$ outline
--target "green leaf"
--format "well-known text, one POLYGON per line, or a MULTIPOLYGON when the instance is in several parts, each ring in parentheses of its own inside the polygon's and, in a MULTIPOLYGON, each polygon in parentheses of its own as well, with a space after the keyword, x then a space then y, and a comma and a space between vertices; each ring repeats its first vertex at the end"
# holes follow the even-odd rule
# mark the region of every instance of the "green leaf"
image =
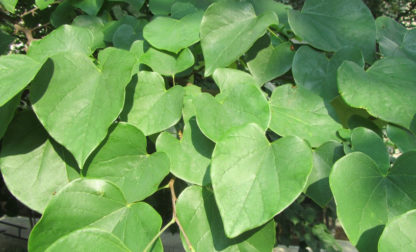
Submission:
POLYGON ((0 0, 0 2, 4 7, 6 10, 12 13, 16 12, 15 11, 15 7, 18 1, 19 0, 0 0))
POLYGON ((265 223, 287 207, 300 195, 304 188, 312 168, 312 152, 308 144, 298 137, 284 137, 270 144, 266 138, 264 130, 255 124, 250 124, 232 130, 217 143, 212 156, 211 173, 211 179, 216 201, 223 221, 226 235, 231 238, 265 223))
POLYGON ((270 100, 271 106, 271 112, 272 116, 270 125, 270 129, 281 136, 295 135, 307 140, 314 148, 328 141, 339 141, 336 132, 343 127, 342 125, 336 122, 331 116, 331 114, 322 98, 301 86, 294 86, 287 84, 278 87, 274 90, 270 100))
POLYGON ((338 70, 338 87, 343 98, 347 104, 353 107, 364 108, 372 115, 388 122, 393 122, 413 131, 416 131, 416 124, 415 120, 416 108, 416 101, 414 98, 416 95, 416 86, 414 81, 416 78, 416 63, 408 59, 402 58, 385 58, 378 61, 374 64, 366 71, 354 63, 350 62, 344 62, 338 70))
POLYGON ((416 177, 416 170, 413 168, 416 161, 416 152, 407 152, 400 156, 389 171, 387 175, 382 174, 379 169, 377 164, 368 156, 359 152, 353 152, 342 158, 335 163, 330 177, 330 185, 337 207, 337 215, 350 241, 354 245, 361 251, 377 251, 377 243, 380 235, 386 223, 393 218, 409 210, 416 208, 416 186, 414 182, 416 177))
MULTIPOLYGON (((245 233, 233 239, 227 238, 224 232, 224 228, 222 222, 215 200, 213 193, 204 188, 196 186, 191 186, 184 190, 179 197, 177 203, 177 215, 180 222, 189 238, 192 245, 195 251, 220 251, 224 252, 237 251, 272 251, 275 241, 275 225, 273 221, 260 228, 245 233)), ((185 242, 184 247, 186 248, 185 242)))
POLYGON ((117 185, 124 194, 128 203, 142 200, 156 191, 160 183, 169 172, 169 157, 164 153, 155 153, 148 155, 146 151, 146 138, 143 133, 133 126, 125 123, 119 123, 92 157, 91 162, 87 168, 86 177, 104 179, 112 182, 117 185))
POLYGON ((386 146, 384 143, 382 138, 372 130, 362 127, 358 127, 353 130, 351 135, 352 151, 356 151, 364 153, 370 157, 376 162, 379 169, 382 174, 387 174, 390 167, 390 159, 388 151, 386 146))
POLYGON ((147 136, 164 130, 176 124, 181 119, 184 91, 181 86, 176 86, 166 90, 163 78, 158 73, 153 72, 142 71, 138 73, 138 82, 132 89, 134 92, 134 96, 131 104, 127 103, 123 112, 126 116, 127 121, 138 128, 147 136))
POLYGON ((278 24, 278 19, 275 13, 268 12, 260 16, 257 16, 253 7, 250 3, 242 1, 225 0, 213 3, 206 11, 201 24, 200 33, 202 50, 205 60, 205 76, 210 76, 216 68, 228 66, 242 55, 253 45, 256 40, 265 34, 268 27, 273 24, 278 24))
POLYGON ((208 172, 211 161, 211 155, 215 144, 205 137, 199 128, 196 121, 195 112, 192 102, 201 92, 199 87, 192 85, 185 88, 183 115, 184 126, 182 139, 179 140, 167 132, 160 134, 156 143, 157 150, 164 152, 168 155, 171 163, 171 172, 176 176, 188 182, 200 185, 204 185, 210 183, 209 173, 208 172))
POLYGON ((386 57, 406 57, 416 62, 416 48, 414 42, 416 39, 416 29, 408 30, 403 26, 390 17, 382 16, 376 19, 377 36, 377 40, 380 48, 380 52, 386 57))
POLYGON ((0 56, 0 106, 3 106, 14 97, 28 85, 35 77, 42 65, 36 61, 25 55, 17 54, 12 54, 5 56, 0 56))
POLYGON ((334 141, 330 141, 323 144, 316 149, 313 153, 313 168, 311 173, 308 179, 307 185, 305 191, 306 195, 323 208, 330 202, 333 197, 329 185, 329 177, 333 164, 340 158, 344 155, 343 146, 339 143, 334 141))
MULTIPOLYGON (((83 237, 80 237, 80 233, 87 232, 93 227, 105 232, 111 233, 124 243, 131 251, 142 251, 151 240, 158 232, 161 226, 162 220, 156 211, 151 207, 145 203, 136 203, 128 204, 119 188, 113 184, 104 180, 92 179, 78 179, 73 181, 65 187, 54 197, 50 201, 41 219, 36 225, 30 234, 28 246, 29 250, 34 252, 41 251, 52 250, 54 246, 61 247, 61 243, 67 243, 71 240, 78 243, 85 242, 83 237)), ((102 236, 100 234, 100 239, 106 239, 108 243, 112 242, 114 245, 114 238, 110 238, 108 235, 102 236)), ((156 251, 162 251, 160 242, 156 251)), ((116 243, 117 247, 121 247, 120 243, 116 243)))
POLYGON ((64 25, 57 29, 52 32, 40 40, 34 41, 32 42, 30 47, 29 47, 27 55, 35 60, 43 63, 46 59, 56 54, 65 52, 72 53, 81 53, 87 55, 91 55, 96 48, 96 39, 91 31, 86 28, 68 25, 64 25))
POLYGON ((410 132, 402 128, 389 124, 386 129, 387 135, 390 140, 397 145, 401 152, 405 152, 413 150, 416 150, 416 136, 410 132))
POLYGON ((87 158, 105 137, 107 133, 107 129, 120 113, 123 107, 125 88, 129 82, 132 68, 135 63, 135 59, 129 52, 112 48, 108 48, 100 52, 98 58, 99 66, 94 65, 91 59, 83 54, 77 53, 64 53, 53 56, 47 61, 32 84, 30 99, 38 117, 50 135, 69 150, 75 157, 81 169, 87 158))
POLYGON ((284 42, 275 47, 271 44, 267 47, 258 51, 257 55, 251 60, 246 63, 250 72, 256 80, 258 84, 262 85, 267 82, 275 78, 280 76, 289 71, 292 65, 293 55, 294 57, 294 51, 291 50, 291 42, 284 42))
POLYGON ((334 52, 346 46, 350 46, 360 48, 367 62, 373 62, 375 55, 375 42, 376 36, 374 19, 370 11, 364 3, 360 0, 307 0, 304 5, 301 12, 293 10, 289 10, 289 23, 294 33, 315 48, 327 51, 334 52))
POLYGON ((254 79, 248 74, 244 72, 232 69, 217 69, 214 73, 213 77, 221 91, 215 98, 206 93, 201 94, 193 100, 196 111, 196 116, 198 124, 201 130, 207 137, 216 142, 229 130, 235 127, 250 123, 256 123, 265 131, 268 127, 270 116, 270 111, 268 102, 254 79))
POLYGON ((378 246, 378 251, 383 252, 398 251, 407 252, 411 252, 416 250, 416 240, 414 235, 416 231, 416 209, 407 212, 404 214, 397 217, 388 223, 387 224, 380 238, 378 246))
POLYGON ((179 20, 167 17, 158 17, 146 25, 143 30, 143 35, 146 40, 154 47, 161 50, 166 50, 177 54, 181 49, 186 48, 196 43, 200 40, 199 35, 200 24, 203 16, 203 12, 197 12, 188 15, 184 17, 179 20))
POLYGON ((172 4, 176 1, 174 0, 149 0, 149 8, 151 12, 155 15, 162 16, 166 16, 170 14, 172 4))
POLYGON ((104 2, 104 0, 78 0, 72 2, 72 5, 78 8, 79 8, 89 15, 94 16, 96 16, 101 8, 104 2))
POLYGON ((297 85, 299 85, 321 96, 325 101, 329 101, 338 96, 337 79, 337 70, 344 60, 349 60, 359 64, 363 69, 364 65, 364 59, 359 49, 349 47, 343 48, 338 51, 329 59, 324 54, 312 49, 307 46, 302 46, 297 51, 293 60, 293 64, 292 68, 293 76, 297 85))
POLYGON ((15 197, 32 209, 40 213, 43 212, 48 202, 56 192, 74 178, 79 176, 75 169, 65 162, 66 160, 70 161, 72 157, 64 148, 58 145, 51 139, 49 139, 47 134, 37 119, 33 112, 27 111, 17 115, 11 124, 7 132, 2 145, 2 149, 0 157, 0 165, 3 178, 8 188, 15 197))
POLYGON ((35 2, 37 7, 41 10, 45 9, 51 4, 55 1, 53 0, 36 0, 35 2))
POLYGON ((194 64, 194 57, 191 51, 187 48, 181 51, 178 55, 165 53, 157 50, 153 48, 149 48, 140 58, 141 63, 148 65, 154 71, 166 76, 171 76, 184 71, 189 68, 194 64))
POLYGON ((1 121, 0 128, 0 140, 4 135, 7 129, 9 124, 12 120, 14 116, 15 112, 19 105, 20 101, 20 94, 17 94, 16 96, 6 103, 4 105, 0 106, 0 123, 1 121))

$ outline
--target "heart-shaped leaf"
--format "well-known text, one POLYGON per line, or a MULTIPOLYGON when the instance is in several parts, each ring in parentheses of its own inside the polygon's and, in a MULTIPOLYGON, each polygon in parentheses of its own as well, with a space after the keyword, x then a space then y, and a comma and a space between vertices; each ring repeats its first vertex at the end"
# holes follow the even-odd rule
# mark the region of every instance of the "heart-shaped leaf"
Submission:
POLYGON ((416 29, 408 30, 403 26, 390 17, 383 16, 376 18, 377 36, 377 41, 378 41, 381 53, 386 57, 406 57, 416 62, 416 47, 414 42, 416 39, 416 29))
POLYGON ((47 133, 37 119, 33 112, 26 111, 17 115, 11 124, 3 141, 0 159, 0 165, 3 178, 8 188, 16 198, 35 211, 42 213, 48 202, 56 192, 71 180, 79 177, 78 171, 69 165, 74 166, 70 154, 55 142, 51 139, 49 139, 47 133), (19 145, 14 144, 19 142, 19 145))
POLYGON ((213 77, 221 91, 215 98, 206 93, 201 94, 192 101, 195 106, 197 121, 202 132, 209 138, 215 142, 219 140, 227 131, 235 127, 250 123, 256 123, 265 131, 268 126, 270 118, 270 109, 266 99, 256 82, 249 74, 241 71, 230 69, 217 69, 214 73, 213 77))
POLYGON ((181 86, 176 86, 166 90, 163 78, 158 73, 153 72, 142 71, 138 73, 138 81, 135 87, 130 88, 134 91, 134 96, 130 104, 126 104, 123 112, 126 116, 127 121, 138 128, 147 136, 164 130, 176 124, 181 119, 184 91, 181 86))
POLYGON ((146 154, 146 139, 142 132, 135 127, 125 123, 119 123, 93 156, 90 164, 87 169, 86 178, 98 178, 107 180, 112 182, 118 186, 124 194, 127 202, 134 202, 142 200, 156 191, 160 183, 169 172, 169 159, 165 153, 154 153, 151 155, 146 154))
POLYGON ((344 155, 343 146, 339 143, 334 141, 330 141, 323 144, 316 149, 313 153, 313 168, 311 173, 308 179, 307 185, 305 191, 306 195, 323 208, 328 204, 333 197, 329 185, 329 177, 333 164, 340 158, 344 155))
POLYGON ((182 137, 183 138, 179 140, 167 132, 163 132, 158 138, 156 144, 157 150, 168 154, 171 164, 171 172, 176 176, 188 182, 201 185, 210 183, 209 173, 208 175, 207 172, 211 162, 211 156, 214 146, 214 144, 202 133, 198 127, 196 120, 194 108, 192 102, 201 92, 199 87, 193 85, 185 87, 185 92, 183 114, 184 127, 182 137))
POLYGON ((334 52, 346 46, 351 46, 360 48, 363 53, 365 59, 370 62, 373 61, 375 54, 376 37, 375 26, 375 22, 371 12, 361 0, 306 0, 301 11, 290 10, 288 15, 289 19, 289 23, 295 34, 314 47, 326 51, 334 52))
POLYGON ((270 144, 266 138, 264 130, 255 124, 249 124, 230 131, 217 143, 213 153, 211 168, 211 179, 216 201, 223 221, 226 235, 231 238, 237 236, 246 231, 264 224, 286 208, 298 197, 305 187, 308 177, 312 169, 312 152, 308 144, 298 137, 284 137, 270 144))
POLYGON ((201 20, 202 20, 203 12, 198 12, 196 13, 190 14, 184 17, 179 20, 167 17, 158 17, 145 26, 143 30, 143 35, 146 40, 154 47, 161 50, 166 50, 177 54, 181 49, 186 48, 198 42, 200 38, 199 37, 199 32, 201 20))
POLYGON ((196 186, 192 186, 184 190, 179 197, 176 205, 178 218, 186 233, 195 251, 220 251, 224 252, 239 251, 272 251, 275 241, 275 225, 273 221, 270 222, 263 227, 243 234, 233 239, 227 238, 225 234, 221 218, 215 201, 214 194, 206 189, 196 186))
POLYGON ((267 28, 273 24, 278 24, 278 19, 275 13, 270 11, 261 16, 257 16, 253 7, 250 3, 243 1, 224 0, 216 2, 209 6, 203 17, 200 30, 201 44, 203 53, 205 60, 205 76, 210 76, 216 68, 222 67, 226 67, 239 58, 243 54, 253 45, 255 41, 266 33, 267 28))
MULTIPOLYGON (((55 246, 60 247, 60 243, 76 242, 80 232, 89 232, 90 228, 96 228, 105 232, 111 233, 121 241, 132 251, 143 251, 146 246, 159 231, 162 221, 158 213, 151 207, 147 204, 141 202, 128 204, 119 188, 107 181, 96 179, 78 179, 73 181, 65 187, 54 197, 50 201, 41 219, 36 225, 30 234, 28 246, 29 250, 34 252, 41 251, 47 251, 55 246)), ((105 239, 109 242, 115 238, 100 235, 100 239, 105 239)), ((155 251, 162 251, 160 241, 155 247, 155 251)))
POLYGON ((345 60, 349 60, 358 64, 362 67, 364 67, 364 59, 359 49, 349 47, 343 48, 338 51, 329 59, 324 54, 312 49, 307 46, 302 46, 297 50, 293 60, 293 64, 292 68, 293 76, 297 85, 299 85, 321 96, 326 101, 330 101, 339 95, 337 85, 337 69, 345 60))
POLYGON ((149 66, 154 71, 166 76, 172 76, 178 73, 182 72, 191 67, 194 63, 194 57, 191 51, 187 48, 183 50, 177 55, 165 53, 157 50, 153 48, 149 48, 140 58, 140 62, 144 64, 149 66))
POLYGON ((15 54, 0 57, 0 106, 4 105, 14 97, 30 83, 36 75, 42 65, 36 61, 25 55, 15 54))
POLYGON ((372 115, 386 121, 395 123, 416 132, 416 123, 415 119, 416 109, 416 87, 415 83, 416 77, 416 63, 409 59, 403 58, 385 58, 378 61, 374 64, 366 71, 354 63, 350 62, 344 62, 338 70, 338 87, 342 96, 346 103, 353 107, 364 108, 372 115))
POLYGON ((270 125, 270 129, 282 136, 295 135, 307 140, 314 148, 328 141, 339 141, 336 132, 343 127, 332 118, 324 101, 321 97, 306 89, 301 86, 294 86, 287 84, 278 87, 274 90, 270 100, 272 117, 270 125))
POLYGON ((411 252, 416 250, 416 240, 415 236, 416 228, 416 209, 407 212, 404 214, 399 216, 388 222, 380 238, 378 246, 378 252, 387 252, 396 251, 407 252, 411 252))
POLYGON ((75 53, 65 53, 52 56, 45 64, 33 82, 30 97, 34 109, 38 117, 50 135, 69 150, 74 156, 81 168, 90 154, 106 136, 108 128, 120 113, 123 107, 125 89, 130 79, 132 68, 136 60, 129 52, 112 48, 101 51, 98 57, 99 67, 95 66, 91 59, 83 54, 75 53))
POLYGON ((15 114, 16 109, 18 108, 20 101, 20 94, 18 94, 4 105, 0 106, 0 123, 1 121, 0 128, 0 139, 3 138, 4 134, 6 131, 10 122, 11 122, 15 114))
POLYGON ((395 143, 400 150, 401 152, 405 152, 413 150, 416 150, 416 136, 412 133, 402 128, 392 125, 389 124, 386 129, 387 135, 391 141, 395 143))
POLYGON ((337 208, 337 215, 350 241, 361 251, 377 251, 377 243, 380 235, 386 223, 393 218, 409 210, 416 208, 416 186, 414 182, 416 178, 416 171, 413 166, 416 162, 416 152, 413 151, 405 153, 399 157, 389 171, 387 175, 383 174, 378 167, 377 163, 368 156, 359 152, 355 152, 351 153, 337 161, 334 165, 330 177, 330 186, 336 202, 337 208))

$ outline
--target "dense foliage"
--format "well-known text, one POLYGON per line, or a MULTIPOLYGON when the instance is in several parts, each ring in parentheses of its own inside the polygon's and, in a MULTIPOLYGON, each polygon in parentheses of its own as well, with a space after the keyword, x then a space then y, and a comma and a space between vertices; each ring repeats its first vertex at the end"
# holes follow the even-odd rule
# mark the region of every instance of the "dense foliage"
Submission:
POLYGON ((349 240, 361 251, 414 251, 416 242, 413 234, 416 224, 416 68, 416 29, 407 29, 389 17, 382 16, 375 19, 362 0, 306 0, 301 10, 295 10, 289 5, 270 0, 38 0, 34 1, 0 0, 6 12, 1 28, 0 61, 0 167, 5 184, 15 197, 43 216, 29 235, 28 251, 142 251, 164 251, 159 235, 175 223, 180 231, 184 247, 187 251, 271 251, 277 242, 287 244, 294 235, 303 249, 307 245, 315 249, 340 250, 326 228, 336 214, 349 240), (163 209, 168 209, 171 219, 162 222, 163 209), (18 40, 11 36, 10 23, 17 32, 18 40), (161 192, 168 192, 170 198, 160 197, 161 192))

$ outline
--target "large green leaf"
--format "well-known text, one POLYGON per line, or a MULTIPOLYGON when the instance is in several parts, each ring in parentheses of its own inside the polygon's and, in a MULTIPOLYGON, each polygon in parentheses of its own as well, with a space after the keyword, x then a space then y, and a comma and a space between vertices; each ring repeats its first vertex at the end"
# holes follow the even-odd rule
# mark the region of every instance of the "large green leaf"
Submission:
POLYGON ((351 135, 352 151, 356 151, 364 153, 374 160, 376 162, 379 169, 382 174, 386 174, 390 167, 390 159, 388 151, 386 146, 384 143, 382 138, 372 130, 362 127, 357 127, 352 131, 351 135))
POLYGON ((325 207, 330 201, 333 197, 329 186, 329 177, 333 164, 340 158, 344 155, 343 146, 339 143, 334 141, 330 141, 323 144, 316 149, 313 153, 313 168, 308 180, 305 190, 306 195, 312 199, 315 202, 322 207, 325 207))
POLYGON ((36 75, 42 65, 36 61, 25 55, 17 54, 12 54, 5 56, 0 56, 0 106, 4 105, 14 97, 30 83, 36 75))
POLYGON ((134 92, 134 96, 132 100, 127 102, 123 112, 126 116, 127 121, 138 128, 147 136, 164 130, 176 124, 181 119, 184 91, 181 86, 175 86, 166 91, 163 77, 155 72, 142 71, 138 73, 138 81, 135 87, 131 88, 134 92))
POLYGON ((194 57, 191 51, 187 48, 183 50, 178 54, 166 53, 160 51, 153 48, 149 48, 140 58, 140 62, 144 64, 149 66, 154 71, 166 76, 172 76, 178 73, 182 72, 191 67, 194 63, 194 57))
POLYGON ((375 55, 376 37, 375 21, 370 11, 364 3, 360 0, 307 0, 303 6, 302 11, 297 11, 293 10, 289 11, 289 23, 295 34, 314 47, 326 51, 334 52, 346 46, 351 46, 360 48, 366 60, 370 62, 373 61, 375 55))
POLYGON ((0 106, 0 123, 1 121, 0 128, 0 140, 3 136, 7 129, 9 124, 13 118, 16 110, 19 105, 20 101, 20 94, 18 94, 4 105, 0 106))
POLYGON ((225 232, 228 237, 235 237, 246 231, 264 224, 286 208, 298 197, 305 187, 309 175, 312 169, 312 152, 308 144, 298 137, 284 137, 272 143, 268 142, 263 129, 255 124, 249 124, 230 131, 217 143, 212 156, 211 173, 211 178, 217 204, 224 224, 225 232))
POLYGON ((0 165, 3 178, 8 188, 14 196, 26 205, 37 212, 42 213, 48 202, 56 192, 71 180, 79 176, 75 169, 71 167, 74 163, 70 154, 52 140, 48 138, 48 135, 32 112, 27 111, 20 114, 14 119, 9 128, 4 139, 0 156, 0 165))
POLYGON ((0 0, 0 2, 4 7, 6 10, 12 13, 16 12, 15 11, 15 7, 18 1, 19 0, 0 0))
MULTIPOLYGON (((87 232, 93 227, 105 232, 111 233, 119 239, 132 251, 142 251, 151 240, 159 231, 162 221, 157 212, 151 207, 145 203, 134 203, 128 204, 119 188, 113 184, 104 180, 94 179, 79 179, 73 181, 65 187, 54 197, 50 201, 41 219, 36 225, 30 234, 28 246, 29 250, 34 252, 41 251, 60 251, 53 249, 62 247, 61 243, 84 243, 84 237, 79 233, 87 232)), ((100 237, 96 240, 101 240, 105 239, 109 243, 115 240, 107 235, 100 235, 96 234, 100 237)), ((154 251, 162 251, 160 242, 158 242, 154 251)))
POLYGON ((390 17, 382 16, 377 18, 376 22, 377 34, 377 39, 381 53, 387 57, 406 57, 416 62, 416 48, 415 44, 416 36, 416 29, 408 30, 403 26, 390 17))
POLYGON ((205 92, 192 100, 196 110, 196 116, 198 124, 202 132, 209 138, 215 142, 219 140, 226 132, 234 127, 240 126, 249 123, 256 123, 265 131, 268 127, 270 116, 270 109, 266 99, 256 82, 249 74, 241 71, 230 69, 217 69, 214 73, 213 77, 221 91, 215 98, 205 92))
POLYGON ((102 6, 104 2, 104 0, 77 0, 72 2, 72 5, 78 8, 79 8, 89 15, 93 16, 97 15, 102 6))
POLYGON ((135 127, 125 123, 119 123, 93 156, 90 164, 87 169, 86 178, 98 178, 110 181, 117 185, 125 195, 127 202, 133 202, 142 200, 156 191, 160 183, 169 172, 169 159, 165 153, 154 153, 151 155, 146 154, 146 139, 142 132, 135 127))
POLYGON ((378 246, 378 252, 389 252, 394 251, 409 252, 416 251, 416 240, 415 236, 416 230, 416 209, 407 212, 404 214, 399 216, 388 222, 380 238, 378 246))
POLYGON ((135 63, 135 58, 129 52, 112 48, 108 48, 100 52, 98 58, 99 66, 94 65, 91 59, 83 54, 75 53, 64 53, 53 56, 46 62, 33 82, 30 97, 34 109, 38 117, 50 135, 69 150, 75 157, 81 169, 90 154, 106 136, 108 128, 117 117, 123 108, 125 88, 129 82, 132 68, 135 63))
POLYGON ((399 151, 405 152, 413 150, 416 150, 416 136, 412 133, 402 128, 392 125, 389 124, 386 129, 387 135, 392 142, 397 145, 397 147, 401 150, 399 151))
POLYGON ((359 49, 347 47, 339 50, 329 59, 324 54, 312 49, 307 46, 303 46, 298 49, 293 60, 293 64, 292 68, 293 76, 297 85, 300 85, 309 90, 321 96, 325 101, 329 101, 338 96, 337 79, 337 70, 344 60, 349 60, 358 64, 362 67, 364 67, 364 59, 359 49))
POLYGON ((416 162, 416 152, 407 152, 400 156, 386 175, 380 172, 377 164, 368 156, 359 152, 353 152, 342 158, 335 163, 330 177, 330 186, 336 202, 337 208, 337 215, 351 243, 357 246, 360 251, 377 251, 377 243, 380 235, 386 223, 393 218, 409 210, 416 208, 416 185, 414 182, 416 178, 416 171, 413 166, 416 162))
POLYGON ((334 120, 323 99, 319 96, 301 86, 294 86, 287 84, 278 87, 274 90, 270 100, 272 117, 270 125, 270 129, 282 136, 295 135, 307 140, 314 148, 328 141, 339 141, 336 133, 343 126, 334 120))
POLYGON ((199 87, 193 85, 185 87, 185 92, 183 114, 184 127, 183 130, 182 139, 178 140, 168 132, 163 132, 158 138, 156 144, 157 150, 168 154, 171 164, 171 172, 176 176, 188 182, 201 185, 210 183, 209 173, 206 173, 209 169, 214 144, 206 137, 202 133, 197 125, 194 108, 192 102, 201 92, 199 87))
MULTIPOLYGON (((270 251, 273 249, 275 241, 275 225, 273 221, 270 222, 263 227, 245 233, 233 239, 227 238, 224 232, 224 228, 222 222, 214 197, 213 193, 207 189, 196 186, 186 188, 178 198, 177 205, 177 215, 195 251, 202 252, 220 251, 224 252, 239 251, 250 251, 257 252, 270 251)), ((184 248, 188 247, 184 243, 184 248)))
POLYGON ((372 115, 386 121, 398 124, 413 131, 416 131, 416 123, 415 119, 416 109, 416 87, 415 83, 416 77, 416 63, 407 58, 385 58, 378 61, 366 71, 354 63, 350 62, 344 62, 338 70, 338 87, 342 96, 346 103, 353 107, 364 108, 372 115))
POLYGON ((260 16, 257 16, 253 7, 250 3, 244 1, 224 0, 212 4, 206 11, 202 20, 200 33, 201 39, 201 44, 205 61, 205 76, 210 76, 216 68, 222 67, 226 67, 236 60, 248 50, 253 45, 255 41, 263 35, 268 27, 273 24, 278 24, 278 19, 275 13, 270 11, 260 16))
POLYGON ((143 35, 146 40, 154 47, 161 50, 166 50, 177 54, 181 49, 186 48, 194 44, 200 40, 199 35, 200 24, 203 16, 203 12, 195 12, 197 13, 190 14, 184 17, 179 20, 167 17, 158 17, 145 26, 143 30, 143 35))

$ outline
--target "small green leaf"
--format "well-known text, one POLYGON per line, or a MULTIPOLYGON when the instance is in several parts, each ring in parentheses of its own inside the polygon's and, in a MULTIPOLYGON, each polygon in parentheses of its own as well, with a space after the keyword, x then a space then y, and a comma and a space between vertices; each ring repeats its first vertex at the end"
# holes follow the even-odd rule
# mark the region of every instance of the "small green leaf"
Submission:
POLYGON ((183 50, 177 55, 165 53, 160 51, 153 48, 149 48, 140 58, 140 62, 149 66, 154 71, 166 76, 171 76, 184 71, 189 68, 194 64, 194 57, 191 51, 187 48, 183 50))
POLYGON ((334 52, 346 46, 351 46, 360 48, 367 62, 373 62, 375 55, 376 35, 375 22, 373 17, 367 6, 360 0, 306 0, 301 11, 290 10, 288 15, 289 19, 289 23, 295 34, 314 47, 326 51, 334 52))
POLYGON ((343 98, 351 107, 364 108, 372 115, 388 122, 392 122, 416 132, 415 113, 416 115, 416 87, 415 83, 416 75, 416 63, 407 58, 385 58, 378 61, 365 71, 359 66, 352 62, 345 62, 338 68, 338 87, 343 98))
POLYGON ((312 168, 312 152, 308 144, 298 137, 284 137, 270 144, 266 138, 264 130, 255 124, 249 124, 230 131, 217 143, 212 156, 211 173, 211 179, 216 201, 223 221, 226 235, 231 238, 239 235, 246 231, 264 224, 291 204, 303 191, 312 168))
POLYGON ((339 141, 336 132, 343 127, 342 125, 336 122, 331 116, 331 114, 322 98, 301 86, 294 86, 287 84, 278 87, 274 90, 270 100, 272 117, 270 125, 270 129, 281 136, 295 135, 307 140, 314 148, 328 141, 339 141))
POLYGON ((147 136, 164 130, 176 124, 181 119, 184 91, 181 86, 176 86, 166 90, 163 78, 158 73, 153 72, 142 71, 138 73, 138 81, 135 87, 131 88, 134 90, 134 96, 130 104, 126 104, 123 113, 126 117, 125 119, 131 124, 138 128, 147 136))
MULTIPOLYGON (((104 180, 94 179, 78 179, 73 181, 62 189, 56 196, 51 199, 41 219, 36 225, 30 234, 28 246, 29 250, 35 252, 52 250, 55 246, 59 248, 70 241, 76 241, 82 232, 89 232, 90 228, 95 228, 105 232, 111 233, 119 239, 127 247, 132 251, 142 251, 151 240, 158 233, 162 222, 161 218, 155 210, 146 203, 136 203, 128 204, 119 188, 113 184, 104 180)), ((118 247, 122 247, 115 239, 105 235, 100 235, 100 239, 104 239, 118 247)), ((162 251, 160 241, 156 246, 156 251, 162 251)), ((86 241, 84 236, 82 243, 86 241)))
POLYGON ((198 125, 203 133, 209 138, 215 142, 219 140, 229 129, 249 123, 256 123, 265 131, 268 126, 270 118, 270 109, 266 99, 256 82, 249 74, 241 71, 230 69, 217 69, 214 73, 213 77, 221 91, 215 98, 206 93, 201 94, 193 100, 196 111, 196 116, 198 125))
MULTIPOLYGON (((227 238, 224 232, 224 228, 222 222, 215 200, 213 193, 204 188, 193 186, 184 190, 179 197, 177 203, 177 215, 180 222, 189 238, 192 245, 195 251, 220 251, 224 252, 239 251, 272 251, 275 241, 275 223, 272 221, 262 227, 243 234, 233 239, 227 238)), ((187 247, 184 242, 184 247, 187 247)))
POLYGON ((335 199, 337 210, 337 215, 350 241, 354 245, 361 251, 377 251, 377 244, 380 236, 386 223, 393 218, 409 210, 416 208, 416 185, 414 182, 416 178, 416 171, 413 166, 416 162, 416 152, 413 151, 405 153, 399 157, 389 171, 387 175, 382 174, 376 162, 363 153, 357 152, 350 153, 336 162, 330 175, 330 186, 335 199))
POLYGON ((213 142, 203 135, 198 126, 196 120, 194 108, 192 102, 201 92, 197 86, 192 85, 185 88, 185 92, 183 114, 184 126, 182 139, 178 140, 167 132, 160 134, 156 143, 157 150, 164 152, 168 155, 171 163, 171 172, 176 176, 188 182, 200 185, 204 185, 210 183, 209 172, 207 175, 211 161, 211 156, 214 146, 213 142))
POLYGON ((32 209, 40 213, 43 212, 48 202, 56 192, 71 180, 79 176, 75 168, 70 166, 72 158, 66 150, 51 139, 50 139, 33 112, 27 111, 17 115, 11 124, 3 141, 0 159, 0 165, 3 178, 8 188, 15 197, 32 209))
POLYGON ((386 129, 387 135, 393 143, 395 143, 400 150, 401 152, 405 152, 413 150, 416 150, 416 136, 412 133, 402 128, 389 124, 386 129))
POLYGON ((404 214, 399 216, 388 222, 380 238, 378 246, 378 252, 387 252, 396 251, 407 252, 411 252, 416 250, 416 240, 415 236, 416 228, 416 209, 407 212, 404 214))
POLYGON ((200 33, 202 50, 205 60, 205 76, 210 76, 216 68, 226 67, 236 60, 248 50, 255 42, 259 38, 265 34, 268 27, 273 24, 278 24, 278 19, 275 13, 270 11, 260 16, 257 16, 253 7, 250 3, 242 1, 225 0, 213 3, 206 11, 202 20, 200 33))
POLYGON ((186 48, 196 43, 200 40, 199 35, 199 31, 200 25, 202 18, 203 12, 198 12, 196 13, 190 14, 184 17, 179 20, 167 17, 158 17, 146 25, 143 30, 143 35, 146 40, 154 47, 161 50, 166 50, 177 54, 181 49, 186 48))
POLYGON ((12 13, 16 12, 15 11, 15 7, 18 1, 19 0, 0 0, 0 2, 4 7, 6 10, 12 13))
POLYGON ((14 97, 28 85, 35 77, 42 65, 36 61, 25 55, 17 54, 12 54, 5 56, 0 56, 0 106, 3 106, 14 97))
POLYGON ((54 0, 36 0, 35 2, 37 7, 41 10, 46 9, 50 4, 54 3, 54 0))
POLYGON ((87 158, 105 137, 107 133, 107 129, 120 113, 123 107, 125 88, 129 82, 132 68, 136 60, 129 52, 112 48, 108 48, 100 52, 98 59, 100 66, 96 66, 89 57, 78 53, 62 53, 51 57, 45 64, 32 84, 30 99, 38 117, 50 135, 69 150, 74 156, 81 169, 87 158))
POLYGON ((94 16, 96 16, 101 8, 104 2, 104 0, 80 0, 76 1, 73 1, 72 4, 74 6, 81 9, 82 10, 89 15, 94 16))
POLYGON ((102 144, 92 156, 91 162, 86 169, 86 178, 98 178, 110 181, 117 185, 125 195, 127 202, 133 202, 142 200, 156 191, 160 183, 169 172, 169 159, 165 153, 154 153, 151 155, 146 154, 146 139, 142 132, 135 127, 125 123, 119 123, 102 144))

